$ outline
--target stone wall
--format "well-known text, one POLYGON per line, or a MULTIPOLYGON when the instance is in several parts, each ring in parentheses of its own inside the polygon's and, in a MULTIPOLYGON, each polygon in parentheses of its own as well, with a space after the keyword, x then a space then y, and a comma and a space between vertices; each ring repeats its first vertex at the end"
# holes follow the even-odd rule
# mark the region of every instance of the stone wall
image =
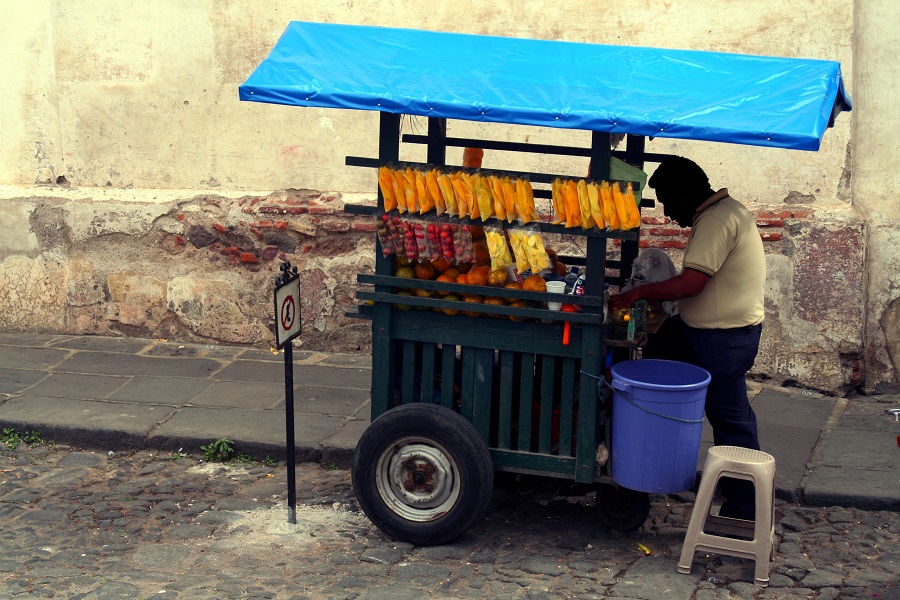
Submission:
POLYGON ((99 201, 92 197, 46 190, 47 195, 8 199, 0 208, 2 220, 28 235, 9 237, 21 244, 9 250, 0 265, 0 330, 136 336, 270 347, 274 342, 272 291, 279 264, 286 259, 298 266, 301 274, 303 334, 297 344, 311 348, 353 352, 369 350, 369 324, 343 316, 354 306, 355 274, 374 269, 374 224, 371 218, 346 215, 340 196, 296 189, 262 196, 229 197, 212 193, 154 203, 99 201))
MULTIPOLYGON (((372 268, 373 235, 365 218, 342 215, 341 202, 374 202, 375 178, 371 170, 345 166, 345 155, 375 156, 378 113, 296 108, 238 102, 237 88, 274 45, 289 19, 391 26, 569 41, 695 49, 840 61, 855 108, 827 132, 819 152, 801 152, 656 138, 647 151, 688 155, 708 170, 714 187, 724 187, 758 214, 768 254, 767 322, 756 375, 838 394, 857 385, 869 393, 896 389, 900 349, 900 266, 895 252, 900 224, 894 131, 900 65, 886 49, 896 46, 900 5, 890 0, 839 0, 730 3, 726 9, 716 0, 659 4, 648 0, 589 3, 566 0, 502 4, 466 0, 407 3, 372 0, 324 3, 293 0, 123 4, 117 1, 38 0, 8 5, 0 22, 0 52, 6 58, 5 93, 0 96, 0 285, 0 329, 76 333, 109 333, 265 345, 271 344, 271 281, 282 256, 301 267, 305 291, 303 346, 344 351, 367 350, 367 322, 347 320, 356 273, 372 268)), ((451 122, 450 135, 587 147, 588 133, 451 122)), ((540 156, 524 159, 488 153, 485 167, 585 174, 586 159, 540 156)), ((653 211, 646 214, 645 243, 664 245, 679 264, 684 237, 653 211)), ((423 160, 423 148, 402 148, 403 160, 423 160)), ((424 121, 404 118, 404 132, 422 132, 424 121)), ((462 150, 452 150, 447 160, 459 165, 462 150)))

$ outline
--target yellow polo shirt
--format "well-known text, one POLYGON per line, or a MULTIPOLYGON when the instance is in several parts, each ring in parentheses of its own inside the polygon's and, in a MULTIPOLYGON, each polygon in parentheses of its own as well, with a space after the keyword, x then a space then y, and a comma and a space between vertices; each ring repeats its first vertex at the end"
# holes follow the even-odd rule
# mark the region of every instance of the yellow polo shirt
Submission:
POLYGON ((678 305, 681 318, 688 326, 704 329, 728 329, 762 323, 764 315, 764 293, 766 277, 765 254, 754 216, 739 202, 730 197, 726 189, 721 189, 697 209, 683 261, 683 268, 691 268, 712 276, 698 296, 680 299, 678 305))

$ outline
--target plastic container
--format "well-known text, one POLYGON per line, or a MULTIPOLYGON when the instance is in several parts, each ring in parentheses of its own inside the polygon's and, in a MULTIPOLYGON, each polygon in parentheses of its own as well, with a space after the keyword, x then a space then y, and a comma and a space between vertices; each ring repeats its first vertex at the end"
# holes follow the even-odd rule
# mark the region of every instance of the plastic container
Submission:
POLYGON ((665 360, 644 359, 625 361, 611 367, 613 395, 612 450, 612 476, 615 482, 626 488, 651 493, 672 493, 691 489, 695 482, 701 440, 706 391, 711 378, 708 371, 690 364, 665 360))

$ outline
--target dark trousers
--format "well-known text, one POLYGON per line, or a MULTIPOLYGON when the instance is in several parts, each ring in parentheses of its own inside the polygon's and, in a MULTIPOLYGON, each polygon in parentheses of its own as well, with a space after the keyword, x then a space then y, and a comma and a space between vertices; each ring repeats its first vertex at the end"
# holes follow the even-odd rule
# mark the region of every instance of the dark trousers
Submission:
MULTIPOLYGON (((700 329, 689 327, 677 317, 665 322, 666 329, 658 339, 649 342, 642 356, 648 358, 664 358, 691 363, 710 372, 711 381, 708 387, 705 408, 706 416, 713 428, 714 444, 736 446, 759 450, 757 419, 747 396, 745 375, 752 367, 758 352, 762 324, 734 329, 700 329)), ((721 488, 726 504, 722 510, 726 515, 753 518, 755 504, 753 487, 750 482, 723 477, 721 488)))

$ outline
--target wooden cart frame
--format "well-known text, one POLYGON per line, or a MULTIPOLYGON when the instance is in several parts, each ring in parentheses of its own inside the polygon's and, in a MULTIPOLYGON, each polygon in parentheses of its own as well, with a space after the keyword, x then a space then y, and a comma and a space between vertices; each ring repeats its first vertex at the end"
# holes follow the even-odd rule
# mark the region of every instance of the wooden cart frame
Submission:
MULTIPOLYGON (((371 417, 374 424, 394 407, 420 403, 441 406, 460 415, 472 426, 489 452, 493 470, 555 477, 585 484, 604 484, 602 493, 626 495, 597 502, 608 525, 629 529, 641 525, 650 508, 646 495, 613 487, 607 461, 597 461, 601 443, 610 451, 610 394, 601 384, 609 345, 622 346, 633 357, 642 339, 617 338, 604 322, 604 284, 621 285, 630 275, 630 265, 638 253, 639 229, 623 231, 586 230, 539 222, 541 232, 582 236, 586 241, 585 257, 560 257, 568 265, 583 265, 586 270, 585 295, 565 300, 583 306, 579 313, 479 304, 466 306, 484 318, 444 315, 433 310, 460 305, 446 300, 396 295, 397 289, 419 288, 501 296, 511 300, 546 301, 551 296, 544 293, 458 285, 393 277, 394 259, 376 251, 375 275, 360 274, 357 281, 374 287, 358 291, 357 298, 372 305, 361 305, 359 317, 371 318, 373 335, 371 417), (613 261, 606 258, 611 239, 621 242, 621 259, 613 261), (564 322, 571 322, 571 342, 562 344, 564 322), (505 317, 518 316, 530 322, 515 322, 505 317), (411 305, 415 310, 399 310, 396 305, 411 305), (617 276, 607 278, 607 269, 619 271, 617 276)), ((591 157, 594 179, 609 179, 610 156, 615 154, 634 166, 644 167, 644 137, 628 135, 625 152, 611 152, 609 133, 592 132, 590 149, 447 137, 446 119, 428 118, 427 135, 400 135, 401 114, 380 113, 379 158, 347 157, 348 165, 374 167, 398 163, 401 141, 427 145, 427 165, 445 167, 447 147, 476 147, 491 150, 591 157)), ((444 538, 443 529, 416 536, 392 528, 390 523, 376 523, 396 536, 429 544, 444 538)), ((583 178, 572 174, 518 173, 537 183, 550 183, 554 177, 583 178)), ((376 215, 385 212, 381 193, 377 207, 347 207, 348 212, 376 215)), ((514 228, 493 218, 486 221, 472 220, 472 224, 514 228)), ((416 503, 415 487, 402 503, 416 503)), ((549 191, 538 189, 534 195, 548 197, 549 191)), ((384 497, 386 482, 376 491, 384 497)), ((652 155, 650 159, 660 161, 666 156, 652 155)))

